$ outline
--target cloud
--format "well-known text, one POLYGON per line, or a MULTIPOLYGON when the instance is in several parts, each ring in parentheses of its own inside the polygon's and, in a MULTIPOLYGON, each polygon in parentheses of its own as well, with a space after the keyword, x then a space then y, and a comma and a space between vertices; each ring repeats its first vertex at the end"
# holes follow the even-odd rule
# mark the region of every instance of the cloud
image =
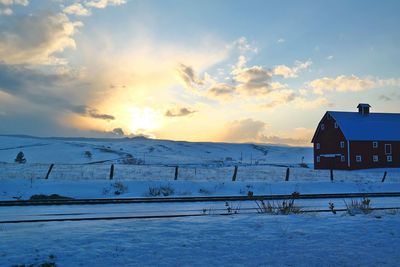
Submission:
POLYGON ((291 68, 285 65, 281 65, 275 66, 273 70, 273 74, 277 76, 281 76, 285 78, 293 78, 298 77, 298 73, 308 68, 312 65, 312 61, 309 60, 304 62, 298 61, 297 60, 292 68, 291 68))
POLYGON ((8 19, 0 33, 0 57, 4 63, 9 64, 61 64, 66 62, 66 60, 55 56, 54 54, 62 52, 67 48, 76 49, 76 44, 73 36, 76 32, 78 27, 82 25, 80 22, 71 22, 65 14, 42 13, 40 14, 33 14, 21 16, 16 16, 8 19))
POLYGON ((248 118, 249 119, 237 120, 232 122, 227 125, 227 129, 223 137, 223 140, 234 142, 251 142, 258 139, 261 136, 267 125, 266 123, 248 118))
POLYGON ((75 3, 68 6, 63 9, 63 12, 69 14, 73 14, 79 16, 88 16, 91 14, 90 10, 86 8, 80 3, 75 3))
POLYGON ((128 1, 124 0, 91 0, 93 1, 88 1, 76 2, 68 6, 63 9, 63 12, 67 14, 72 14, 78 16, 87 16, 91 15, 91 11, 93 8, 102 9, 106 8, 108 6, 117 6, 125 4, 128 1))
POLYGON ((124 4, 128 1, 125 0, 94 0, 90 1, 86 1, 85 4, 88 7, 98 8, 103 9, 110 5, 111 6, 116 6, 124 4))
POLYGON ((210 97, 215 98, 226 99, 230 99, 233 95, 235 93, 236 89, 235 87, 229 84, 225 83, 214 83, 207 91, 207 95, 210 97))
POLYGON ((270 84, 272 75, 270 71, 265 69, 260 66, 254 66, 249 68, 245 67, 246 68, 240 68, 233 70, 232 75, 233 73, 233 78, 238 84, 237 89, 242 92, 249 95, 253 95, 266 94, 270 92, 271 88, 270 84))
MULTIPOLYGON (((79 77, 74 72, 54 73, 45 73, 19 65, 19 66, 0 64, 0 92, 4 92, 15 97, 25 100, 32 104, 40 106, 44 108, 49 108, 58 112, 66 111, 97 119, 110 120, 115 120, 114 116, 100 113, 95 109, 82 104, 76 104, 77 100, 73 99, 71 87, 78 87, 82 89, 87 86, 80 81, 76 81, 79 77)), ((81 98, 83 94, 78 94, 75 98, 81 98)))
POLYGON ((1 15, 8 16, 9 16, 13 14, 13 10, 9 8, 0 8, 0 17, 1 15))
POLYGON ((268 135, 266 132, 268 126, 265 122, 251 119, 252 118, 247 118, 249 119, 237 120, 232 122, 227 125, 227 129, 222 139, 231 142, 246 142, 269 143, 277 144, 296 145, 309 145, 312 136, 314 132, 314 129, 309 129, 301 127, 295 128, 289 131, 284 133, 268 135))
POLYGON ((330 55, 326 57, 327 60, 331 60, 335 57, 332 55, 330 55))
POLYGON ((179 64, 177 71, 179 76, 183 82, 186 88, 191 89, 192 89, 194 85, 203 85, 204 83, 205 82, 201 79, 197 77, 193 68, 184 64, 179 64))
POLYGON ((317 94, 322 94, 326 91, 349 92, 356 92, 385 87, 389 86, 394 87, 400 87, 400 79, 382 79, 375 77, 371 77, 361 78, 357 76, 353 75, 349 76, 341 75, 335 78, 323 77, 325 78, 316 79, 312 81, 307 83, 307 86, 313 90, 317 94))
POLYGON ((277 43, 284 43, 285 41, 285 39, 281 38, 277 40, 277 43))
POLYGON ((392 101, 392 98, 388 96, 382 94, 382 95, 379 96, 379 100, 388 101, 392 101))
POLYGON ((283 144, 297 146, 301 145, 304 146, 309 146, 311 141, 311 139, 314 133, 315 129, 310 129, 302 127, 291 129, 290 134, 286 133, 282 133, 278 135, 262 135, 259 139, 260 142, 266 143, 279 144, 283 144))
POLYGON ((98 113, 98 109, 86 108, 86 112, 82 115, 88 116, 95 119, 99 119, 108 121, 111 120, 115 120, 115 117, 111 115, 107 114, 98 113))
POLYGON ((228 45, 228 48, 234 48, 238 49, 240 53, 248 53, 246 52, 258 53, 258 49, 254 43, 249 43, 246 37, 242 36, 236 40, 230 45, 228 45))
POLYGON ((271 92, 271 94, 269 94, 267 100, 268 98, 269 102, 261 105, 262 108, 271 109, 281 105, 286 104, 293 101, 298 97, 296 93, 292 90, 288 89, 283 90, 271 92))
POLYGON ((26 6, 29 4, 29 0, 0 0, 0 4, 7 6, 15 5, 19 5, 26 6))
POLYGON ((181 107, 183 108, 178 108, 170 110, 167 110, 165 114, 166 117, 180 117, 187 116, 196 112, 196 111, 190 109, 185 107, 181 107))
POLYGON ((114 128, 112 131, 112 133, 118 136, 123 136, 125 135, 123 129, 121 128, 114 128))

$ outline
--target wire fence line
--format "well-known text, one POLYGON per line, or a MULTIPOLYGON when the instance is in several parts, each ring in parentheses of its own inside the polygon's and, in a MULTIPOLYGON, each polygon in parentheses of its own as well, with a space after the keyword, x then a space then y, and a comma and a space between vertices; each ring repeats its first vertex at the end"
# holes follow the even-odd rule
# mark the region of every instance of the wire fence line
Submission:
MULTIPOLYGON (((137 165, 113 164, 113 173, 112 178, 116 180, 151 180, 170 181, 176 179, 186 181, 231 181, 234 174, 234 166, 188 165, 137 165)), ((0 179, 44 179, 49 172, 48 179, 55 180, 87 180, 110 179, 111 164, 55 164, 49 173, 50 164, 28 163, 23 164, 11 163, 0 163, 0 179)), ((295 165, 281 165, 239 165, 235 179, 237 181, 254 181, 281 182, 287 180, 290 182, 322 182, 320 181, 328 182, 331 178, 331 174, 329 170, 315 170, 311 168, 306 168, 295 165), (288 167, 291 171, 288 177, 288 167)), ((400 169, 394 169, 384 170, 378 169, 370 169, 372 170, 354 171, 333 171, 333 178, 335 182, 342 182, 346 181, 355 182, 381 182, 383 176, 385 171, 387 172, 385 182, 400 182, 400 169)))

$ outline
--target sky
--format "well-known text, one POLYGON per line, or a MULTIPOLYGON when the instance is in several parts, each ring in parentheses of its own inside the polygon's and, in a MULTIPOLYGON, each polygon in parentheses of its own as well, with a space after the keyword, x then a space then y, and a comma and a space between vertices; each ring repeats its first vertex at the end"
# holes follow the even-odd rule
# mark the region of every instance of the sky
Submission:
POLYGON ((308 146, 317 124, 327 110, 356 111, 357 103, 370 103, 372 112, 400 112, 400 1, 254 1, 204 0, 200 1, 162 0, 0 0, 0 134, 21 134, 43 136, 116 137, 146 136, 151 138, 194 141, 233 142, 250 142, 308 146))

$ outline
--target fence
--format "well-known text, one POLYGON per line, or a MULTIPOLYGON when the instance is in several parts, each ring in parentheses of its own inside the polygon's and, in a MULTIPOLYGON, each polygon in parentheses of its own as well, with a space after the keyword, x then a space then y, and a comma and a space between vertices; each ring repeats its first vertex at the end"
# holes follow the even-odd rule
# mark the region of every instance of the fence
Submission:
MULTIPOLYGON (((330 170, 316 170, 309 168, 303 168, 299 166, 291 166, 289 171, 286 166, 254 165, 246 165, 238 166, 236 174, 234 166, 180 166, 152 165, 131 165, 115 164, 112 178, 116 180, 137 180, 170 181, 174 180, 195 181, 255 181, 278 182, 286 181, 295 182, 331 181, 332 175, 335 182, 351 181, 352 182, 364 182, 368 181, 375 182, 381 181, 390 182, 400 182, 400 170, 396 169, 388 170, 383 180, 384 170, 341 171, 335 171, 331 174, 330 170)), ((74 164, 55 164, 49 174, 50 164, 28 164, 0 163, 0 179, 14 179, 18 178, 29 179, 44 179, 48 173, 48 179, 56 180, 60 179, 79 180, 110 179, 111 164, 94 164, 90 165, 74 164)))

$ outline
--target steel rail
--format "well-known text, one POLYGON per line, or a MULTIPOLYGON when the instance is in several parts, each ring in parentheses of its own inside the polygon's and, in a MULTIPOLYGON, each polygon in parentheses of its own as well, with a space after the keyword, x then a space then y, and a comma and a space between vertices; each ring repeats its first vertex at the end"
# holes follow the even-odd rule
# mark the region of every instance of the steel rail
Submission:
POLYGON ((34 200, 14 200, 0 201, 0 206, 32 206, 55 205, 78 205, 113 204, 145 203, 162 203, 185 202, 215 202, 238 201, 270 200, 305 199, 327 199, 350 198, 377 198, 396 197, 400 197, 400 192, 377 192, 373 193, 340 193, 318 194, 302 194, 298 193, 290 194, 268 195, 246 196, 216 196, 194 197, 152 197, 130 198, 95 198, 91 199, 87 198, 77 199, 56 199, 34 200))

